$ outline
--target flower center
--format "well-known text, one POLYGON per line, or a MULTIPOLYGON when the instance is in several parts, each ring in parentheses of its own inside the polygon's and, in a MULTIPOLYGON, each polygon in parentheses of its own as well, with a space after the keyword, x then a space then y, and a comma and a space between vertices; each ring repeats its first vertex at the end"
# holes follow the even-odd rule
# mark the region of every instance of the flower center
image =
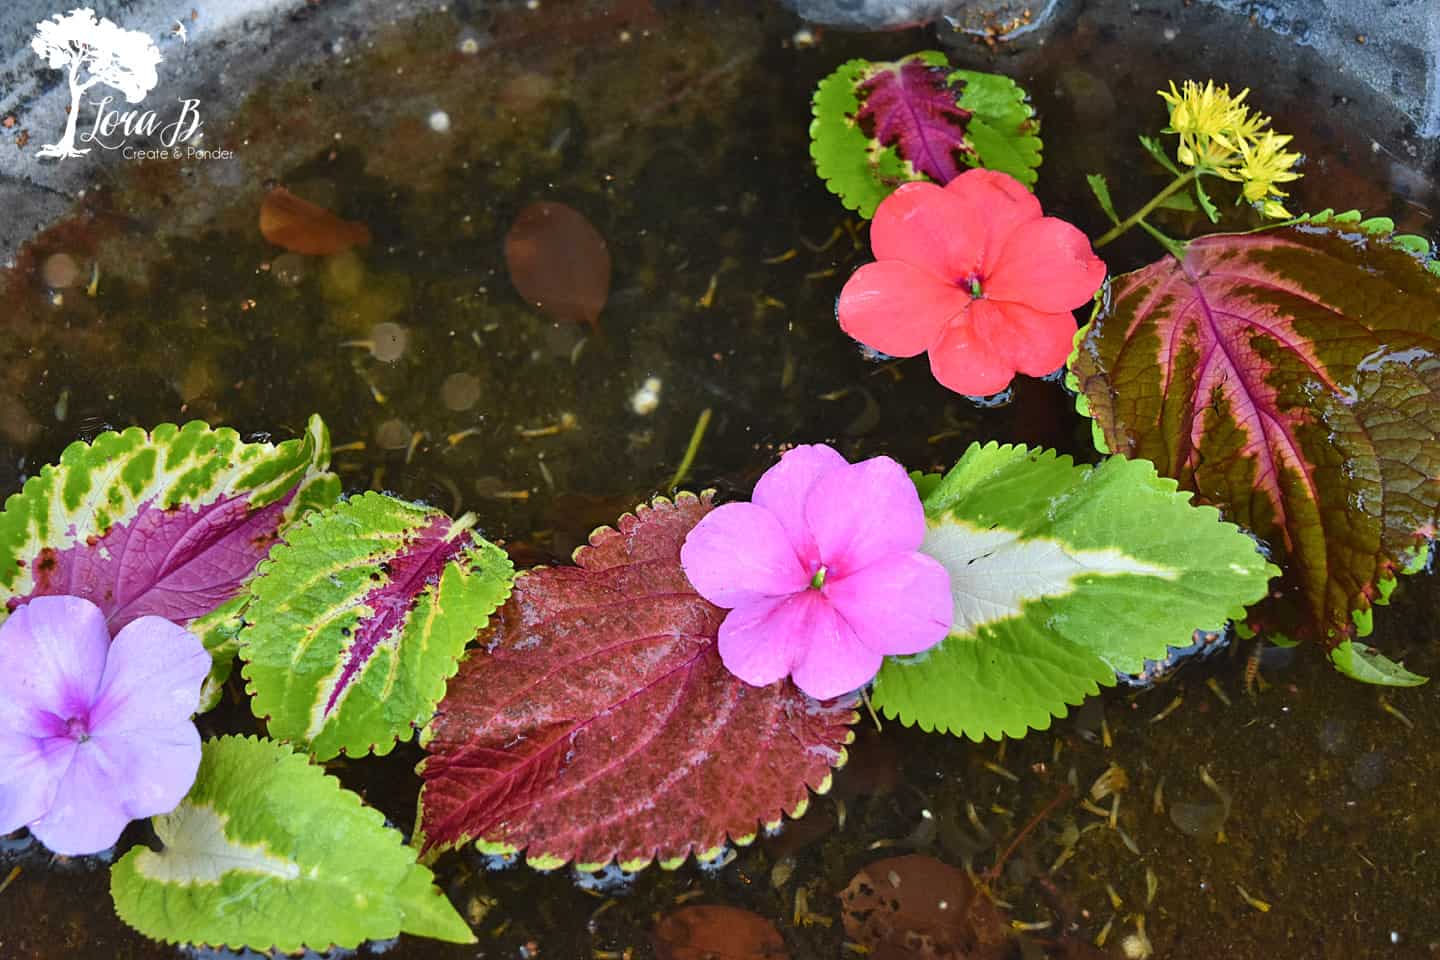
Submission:
POLYGON ((972 275, 968 280, 969 291, 973 299, 978 299, 983 297, 983 292, 979 275, 972 275))
POLYGON ((91 738, 88 729, 88 718, 80 715, 66 720, 66 736, 80 743, 85 743, 91 738))
POLYGON ((827 567, 821 564, 815 572, 811 580, 810 585, 810 589, 821 589, 824 585, 827 573, 827 567))

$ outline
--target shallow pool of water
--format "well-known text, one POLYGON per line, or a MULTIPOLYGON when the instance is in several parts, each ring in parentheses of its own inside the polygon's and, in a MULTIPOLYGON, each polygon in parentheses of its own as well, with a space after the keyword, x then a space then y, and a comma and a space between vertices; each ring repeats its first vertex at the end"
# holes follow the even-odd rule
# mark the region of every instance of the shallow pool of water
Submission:
MULTIPOLYGON (((463 3, 387 29, 347 59, 300 66, 255 90, 223 130, 234 168, 196 179, 176 164, 111 169, 70 218, 38 236, 7 276, 0 364, 0 487, 9 492, 71 441, 114 427, 198 418, 284 439, 318 411, 330 425, 347 490, 381 489, 480 517, 480 527, 529 563, 563 559, 595 527, 666 487, 704 410, 713 416, 690 473, 692 484, 744 495, 784 442, 830 441, 853 459, 885 452, 914 468, 944 469, 974 440, 1024 441, 1094 460, 1088 432, 1059 383, 1020 379, 1009 404, 983 409, 936 386, 922 359, 877 365, 836 329, 832 304, 849 271, 869 258, 866 235, 813 174, 808 154, 809 95, 816 81, 852 55, 881 59, 936 45, 934 33, 838 34, 796 44, 797 22, 782 10, 750 4, 574 3, 478 13, 463 3), (612 293, 596 327, 553 321, 520 301, 507 278, 500 239, 520 208, 543 199, 580 209, 605 236, 615 265, 612 293), (255 229, 259 199, 276 181, 371 227, 374 243, 352 256, 282 259, 255 229), (54 252, 97 267, 96 295, 48 292, 36 273, 54 252), (406 331, 399 358, 376 359, 372 331, 384 322, 406 331), (649 380, 659 403, 644 412, 633 401, 649 380)), ((845 957, 836 893, 870 859, 910 849, 981 869, 1071 781, 1083 791, 1113 763, 1129 776, 1112 828, 1089 830, 1053 875, 1067 830, 1104 819, 1064 802, 1021 842, 997 890, 1020 918, 1092 942, 1109 923, 1108 952, 1145 933, 1159 957, 1430 957, 1440 950, 1436 736, 1440 713, 1435 686, 1386 692, 1340 679, 1313 649, 1266 652, 1259 665, 1265 688, 1246 695, 1247 645, 1236 645, 1152 688, 1116 690, 1020 742, 976 744, 902 729, 862 730, 852 763, 798 825, 739 852, 721 871, 686 867, 594 882, 456 852, 438 862, 438 881, 476 928, 480 944, 461 948, 406 939, 358 951, 395 957, 648 957, 654 916, 680 901, 742 905, 778 922, 795 957, 845 957)), ((1014 75, 1033 95, 1046 145, 1038 193, 1047 209, 1097 235, 1107 226, 1085 188, 1084 173, 1105 172, 1121 210, 1134 209, 1165 182, 1133 143, 1165 121, 1156 90, 1171 78, 1211 77, 1242 87, 1308 157, 1295 208, 1357 207, 1434 238, 1437 183, 1408 151, 1414 132, 1309 55, 1211 10, 1159 2, 1071 8, 1044 40, 994 45, 947 37, 956 64, 1014 75)), ((111 913, 106 859, 58 860, 21 835, 1 841, 0 957, 175 957, 130 932, 111 913)), ((1428 573, 1409 579, 1377 620, 1376 642, 1423 675, 1438 671, 1440 594, 1428 573)), ((332 766, 403 830, 414 822, 416 747, 332 766)), ((233 680, 224 707, 199 719, 203 734, 256 729, 233 680)), ((1139 267, 1160 253, 1140 235, 1105 250, 1112 273, 1139 267)), ((1203 225, 1178 214, 1166 225, 1182 235, 1203 225)))

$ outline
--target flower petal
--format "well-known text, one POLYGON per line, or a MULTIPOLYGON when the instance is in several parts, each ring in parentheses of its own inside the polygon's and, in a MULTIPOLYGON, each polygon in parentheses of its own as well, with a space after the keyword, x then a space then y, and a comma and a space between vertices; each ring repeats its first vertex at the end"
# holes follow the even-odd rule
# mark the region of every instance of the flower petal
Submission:
MULTIPOLYGON (((803 692, 818 700, 834 698, 855 690, 872 680, 878 672, 883 661, 883 656, 861 643, 850 626, 829 603, 822 600, 811 603, 816 613, 812 616, 806 644, 792 671, 792 679, 803 692)), ((808 591, 813 597, 820 598, 819 591, 808 591)))
POLYGON ((1056 370, 1064 364, 1073 348, 1077 325, 1072 312, 1044 313, 1021 304, 983 300, 977 301, 971 312, 971 321, 985 341, 999 346, 999 352, 1014 370, 1032 376, 1044 376, 1056 370))
POLYGON ((730 672, 746 683, 755 686, 764 686, 782 679, 789 674, 792 664, 803 651, 810 629, 808 621, 814 614, 812 597, 818 600, 820 592, 806 589, 788 596, 768 598, 736 608, 727 615, 718 632, 718 649, 723 663, 730 672))
POLYGON ((956 392, 971 396, 987 396, 998 393, 1008 387, 1014 376, 1015 369, 1009 358, 1010 351, 991 342, 974 321, 977 308, 983 313, 987 309, 988 301, 982 299, 973 301, 964 318, 952 323, 929 350, 929 360, 933 374, 942 385, 956 392))
MULTIPOLYGON (((769 468, 756 484, 752 496, 752 502, 770 512, 784 528, 804 571, 812 571, 819 562, 818 552, 804 520, 804 507, 811 487, 820 476, 832 470, 848 467, 848 461, 834 449, 824 444, 798 445, 784 453, 776 464, 769 468)), ((795 589, 802 589, 808 585, 808 580, 795 589)))
POLYGON ((795 683, 805 692, 816 699, 827 699, 854 690, 874 677, 883 658, 861 644, 820 591, 807 589, 792 595, 734 609, 719 628, 719 651, 724 665, 741 680, 755 686, 769 685, 794 672, 795 683))
POLYGON ((854 339, 885 354, 902 357, 914 356, 926 350, 936 338, 948 320, 962 312, 972 299, 970 292, 951 282, 943 281, 924 269, 899 260, 884 260, 862 266, 847 281, 837 302, 836 313, 841 328, 854 339))
POLYGON ((199 639, 183 628, 159 616, 143 616, 125 626, 111 644, 104 675, 90 715, 89 730, 95 736, 172 727, 187 723, 198 707, 201 687, 211 665, 211 657, 199 639))
POLYGON ((45 740, 0 731, 0 836, 13 832, 42 816, 51 806, 61 778, 69 765, 75 742, 68 738, 52 738, 45 740))
POLYGON ((719 607, 732 608, 805 589, 811 577, 801 565, 782 524, 769 510, 752 503, 730 503, 717 508, 705 516, 688 534, 680 552, 681 565, 691 584, 702 597, 719 607))
POLYGON ((1019 226, 1009 237, 993 267, 987 270, 984 280, 984 294, 987 299, 1024 304, 1044 314, 1078 308, 1088 302, 1105 278, 1106 266, 1093 252, 1088 238, 1074 226, 1058 218, 1046 217, 1019 226))
POLYGON ((945 638, 953 622, 954 602, 948 572, 938 561, 919 552, 880 560, 862 569, 826 582, 823 593, 865 646, 880 654, 910 654, 928 649, 945 638))
POLYGON ((814 482, 805 503, 805 521, 819 549, 820 560, 831 574, 843 577, 891 554, 913 552, 919 548, 925 533, 924 512, 914 485, 903 467, 889 457, 879 456, 826 473, 814 482))
POLYGON ((927 271, 943 281, 954 283, 979 271, 987 232, 980 212, 964 199, 933 183, 913 182, 902 185, 879 204, 871 224, 871 246, 877 261, 900 260, 927 271))
POLYGON ((199 733, 191 721, 159 731, 95 736, 76 747, 74 759, 61 781, 49 811, 30 825, 32 833, 50 850, 67 855, 82 855, 100 852, 114 845, 126 825, 132 820, 174 810, 193 784, 202 754, 199 733))
POLYGON ((949 182, 943 189, 962 203, 983 226, 981 241, 980 272, 985 277, 993 270, 1009 237, 1021 224, 1039 219, 1043 214, 1038 199, 1026 187, 1012 176, 999 172, 977 168, 966 171, 949 182))
POLYGON ((44 713, 69 719, 87 713, 103 675, 110 638, 103 614, 96 605, 77 597, 60 595, 34 598, 14 611, 0 628, 0 677, 5 679, 4 695, 0 695, 0 729, 37 733, 36 724, 44 713))

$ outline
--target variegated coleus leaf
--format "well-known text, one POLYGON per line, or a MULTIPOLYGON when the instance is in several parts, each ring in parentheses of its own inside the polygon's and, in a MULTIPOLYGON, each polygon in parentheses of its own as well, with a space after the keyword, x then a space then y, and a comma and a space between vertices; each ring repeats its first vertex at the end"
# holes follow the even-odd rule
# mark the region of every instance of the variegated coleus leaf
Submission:
POLYGON ((1284 572, 1269 601, 1251 612, 1250 628, 1336 646, 1370 631, 1372 603, 1384 601, 1397 575, 1422 561, 1440 515, 1440 271, 1420 237, 1392 237, 1390 221, 1329 214, 1269 232, 1205 237, 1188 243, 1183 263, 1171 257, 1116 279, 1080 337, 1069 367, 1081 410, 1094 417, 1098 443, 1118 453, 1147 459, 1262 540, 1284 572))
POLYGON ((322 952, 332 945, 350 948, 367 939, 385 940, 406 933, 460 943, 475 942, 470 928, 433 882, 431 871, 419 863, 399 832, 384 825, 384 817, 302 755, 272 741, 227 736, 205 742, 194 787, 173 812, 153 818, 160 849, 137 845, 111 868, 111 892, 118 915, 147 937, 168 942, 294 954, 308 946, 322 952))
POLYGON ((243 668, 255 715, 267 719, 270 735, 302 745, 318 758, 386 752, 430 718, 465 647, 509 594, 513 569, 504 551, 472 532, 473 514, 454 521, 441 511, 368 492, 311 517, 287 532, 285 544, 276 547, 251 586, 252 599, 240 639, 243 668))
POLYGON ((920 478, 928 531, 921 549, 949 571, 956 609, 951 632, 940 645, 919 655, 887 658, 874 684, 874 706, 905 723, 979 739, 1024 736, 1115 681, 1117 673, 1139 673, 1146 660, 1162 660, 1169 646, 1189 645, 1197 630, 1217 631, 1265 594, 1267 580, 1278 571, 1261 557, 1252 539, 1221 519, 1214 507, 1194 507, 1171 479, 1158 477, 1150 463, 1115 456, 1095 467, 1077 465, 1053 452, 993 444, 972 446, 945 478, 920 478))
POLYGON ((676 868, 692 853, 704 861, 722 854, 727 839, 748 844, 763 824, 772 828, 806 810, 811 792, 828 790, 832 768, 843 764, 857 705, 854 696, 818 703, 787 681, 751 688, 724 669, 715 636, 725 613, 696 594, 681 569, 678 553, 688 531, 713 507, 709 496, 681 495, 673 502, 660 498, 596 532, 575 555, 576 566, 532 570, 516 578, 514 593, 455 677, 422 741, 426 751, 416 840, 431 854, 472 841, 486 853, 525 851, 530 865, 546 870, 574 860, 582 871, 599 869, 614 859, 624 870, 638 870, 657 858, 665 868, 676 868))
POLYGON ((891 62, 847 61, 819 83, 812 103, 811 152, 820 176, 845 205, 869 219, 880 202, 903 182, 926 179, 944 185, 965 169, 980 167, 1004 172, 1029 185, 1035 184, 1042 153, 1037 123, 1024 90, 1005 76, 951 68, 942 52, 924 51, 891 62))
POLYGON ((0 515, 0 598, 7 613, 34 596, 68 594, 91 600, 103 610, 113 634, 141 615, 157 615, 190 628, 203 640, 216 662, 203 699, 211 704, 233 661, 238 611, 245 601, 244 586, 286 526, 304 512, 333 503, 339 493, 339 478, 327 471, 330 451, 329 433, 319 417, 311 417, 304 436, 278 444, 244 442, 233 429, 212 429, 202 422, 103 433, 90 442, 77 442, 64 449, 58 464, 46 466, 7 501, 0 515))

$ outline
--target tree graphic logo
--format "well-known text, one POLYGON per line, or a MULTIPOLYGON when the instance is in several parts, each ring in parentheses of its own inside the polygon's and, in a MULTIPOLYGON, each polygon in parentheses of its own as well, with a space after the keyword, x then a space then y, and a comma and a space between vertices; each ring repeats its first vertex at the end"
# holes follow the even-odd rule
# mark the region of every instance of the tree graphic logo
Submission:
POLYGON ((97 84, 103 83, 120 91, 129 103, 138 103, 158 84, 157 66, 163 59, 153 39, 144 32, 123 29, 107 18, 98 18, 92 9, 80 8, 39 23, 31 47, 52 69, 67 70, 71 101, 64 133, 56 143, 43 145, 37 156, 64 158, 84 156, 90 150, 75 147, 77 123, 82 94, 97 84))

